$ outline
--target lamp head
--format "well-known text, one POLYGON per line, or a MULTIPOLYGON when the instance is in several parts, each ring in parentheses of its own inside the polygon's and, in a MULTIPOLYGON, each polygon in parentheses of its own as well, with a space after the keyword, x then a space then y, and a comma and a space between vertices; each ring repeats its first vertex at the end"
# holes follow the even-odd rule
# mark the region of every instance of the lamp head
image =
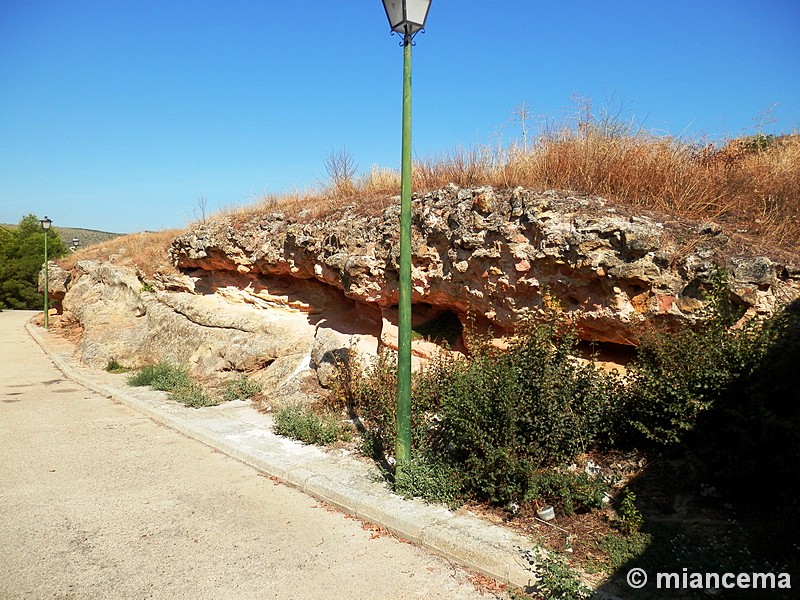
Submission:
POLYGON ((42 227, 45 231, 50 229, 52 222, 46 215, 43 220, 42 218, 40 221, 42 227))
POLYGON ((427 16, 430 6, 432 0, 382 0, 389 22, 391 30, 400 34, 407 38, 412 37, 419 31, 424 29, 427 16))

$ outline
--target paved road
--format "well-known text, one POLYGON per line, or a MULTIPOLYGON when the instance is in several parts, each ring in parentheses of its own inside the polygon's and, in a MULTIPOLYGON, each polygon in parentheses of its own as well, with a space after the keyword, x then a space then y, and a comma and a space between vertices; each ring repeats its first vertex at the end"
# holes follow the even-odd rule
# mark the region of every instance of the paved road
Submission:
POLYGON ((426 598, 449 600, 486 598, 468 582, 462 571, 416 547, 366 528, 358 521, 328 509, 298 491, 276 483, 240 463, 64 378, 22 327, 31 312, 1 312, 0 317, 0 599, 118 599, 137 598, 355 600, 426 598))

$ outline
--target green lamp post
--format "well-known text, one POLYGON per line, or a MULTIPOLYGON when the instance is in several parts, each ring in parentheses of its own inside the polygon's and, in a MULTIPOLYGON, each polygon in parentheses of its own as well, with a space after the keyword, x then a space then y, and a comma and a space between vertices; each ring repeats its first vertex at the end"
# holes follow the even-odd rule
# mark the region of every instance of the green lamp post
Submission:
POLYGON ((398 376, 396 438, 396 481, 400 482, 411 459, 411 176, 412 172, 411 135, 411 52, 414 35, 424 28, 431 0, 382 0, 391 30, 403 36, 404 60, 403 79, 402 133, 401 186, 400 249, 398 319, 398 376))
POLYGON ((52 222, 46 215, 40 222, 45 235, 44 236, 44 273, 45 277, 44 294, 44 325, 45 329, 49 329, 49 278, 48 255, 48 232, 51 226, 52 222))

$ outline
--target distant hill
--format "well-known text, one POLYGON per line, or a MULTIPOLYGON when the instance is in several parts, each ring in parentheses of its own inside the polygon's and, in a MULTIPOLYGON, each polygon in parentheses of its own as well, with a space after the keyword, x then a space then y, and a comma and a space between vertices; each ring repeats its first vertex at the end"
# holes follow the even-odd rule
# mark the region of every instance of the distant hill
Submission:
POLYGON ((122 234, 80 228, 56 227, 56 229, 63 242, 69 247, 73 246, 73 238, 79 239, 79 247, 83 248, 121 236, 122 234))
MULTIPOLYGON (((54 227, 60 237, 67 247, 73 246, 73 239, 77 238, 79 243, 79 247, 83 248, 121 236, 122 234, 79 228, 61 227, 54 227)), ((0 224, 0 226, 12 231, 17 228, 17 224, 0 224)))

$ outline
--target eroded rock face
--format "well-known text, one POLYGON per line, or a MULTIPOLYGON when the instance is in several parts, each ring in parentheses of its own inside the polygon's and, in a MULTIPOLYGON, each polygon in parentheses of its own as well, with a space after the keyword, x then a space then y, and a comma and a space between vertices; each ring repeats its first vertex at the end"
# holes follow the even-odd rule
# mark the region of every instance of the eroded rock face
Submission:
POLYGON ((228 371, 263 372, 261 378, 267 388, 278 388, 307 357, 314 339, 314 326, 308 322, 307 314, 293 310, 267 310, 242 302, 232 302, 220 295, 158 290, 153 290, 142 282, 134 270, 94 261, 80 261, 63 301, 65 313, 80 322, 84 329, 78 350, 83 361, 103 368, 112 358, 129 367, 135 368, 165 360, 188 366, 198 373, 228 371))
MULTIPOLYGON (((281 401, 307 397, 317 384, 332 385, 337 361, 346 360, 351 347, 362 353, 376 353, 380 345, 396 347, 399 241, 399 202, 379 216, 361 216, 352 208, 320 220, 301 224, 276 213, 254 217, 243 223, 220 218, 174 240, 170 253, 182 275, 158 275, 145 281, 134 269, 85 260, 68 274, 50 266, 51 296, 62 298, 66 318, 79 321, 84 330, 79 350, 83 360, 103 368, 112 358, 131 368, 167 359, 189 366, 198 373, 243 371, 255 374, 271 397, 281 401)), ((460 189, 452 186, 413 200, 413 318, 415 328, 446 320, 448 341, 456 350, 466 351, 459 327, 466 324, 501 334, 511 331, 522 312, 540 310, 548 293, 562 305, 585 339, 635 345, 642 324, 649 322, 691 323, 702 317, 706 292, 719 266, 727 270, 731 296, 750 314, 768 314, 800 297, 800 267, 758 254, 727 256, 728 239, 721 226, 706 223, 698 226, 666 224, 648 217, 623 214, 599 198, 527 190, 499 191, 489 188, 460 189)), ((438 347, 422 339, 411 343, 416 365, 431 355, 438 347)))
MULTIPOLYGON (((800 294, 797 269, 763 257, 725 257, 724 248, 727 240, 720 228, 705 224, 694 229, 693 252, 681 252, 676 239, 686 234, 648 217, 622 215, 600 198, 573 196, 556 192, 537 193, 524 189, 502 192, 489 188, 460 189, 452 186, 414 199, 413 208, 412 302, 428 310, 453 311, 466 321, 469 314, 481 325, 492 325, 496 332, 510 331, 521 312, 540 308, 545 291, 565 306, 585 339, 625 344, 636 344, 638 327, 648 321, 693 322, 699 318, 704 305, 704 293, 718 264, 728 269, 732 294, 746 309, 766 315, 800 294)), ((178 267, 201 280, 214 279, 214 273, 227 273, 233 280, 258 282, 267 289, 274 285, 313 289, 309 281, 337 291, 367 313, 370 307, 384 318, 398 301, 399 206, 394 206, 378 216, 360 216, 352 209, 335 216, 306 224, 293 221, 276 212, 234 225, 229 221, 215 221, 175 240, 171 252, 178 267)))

